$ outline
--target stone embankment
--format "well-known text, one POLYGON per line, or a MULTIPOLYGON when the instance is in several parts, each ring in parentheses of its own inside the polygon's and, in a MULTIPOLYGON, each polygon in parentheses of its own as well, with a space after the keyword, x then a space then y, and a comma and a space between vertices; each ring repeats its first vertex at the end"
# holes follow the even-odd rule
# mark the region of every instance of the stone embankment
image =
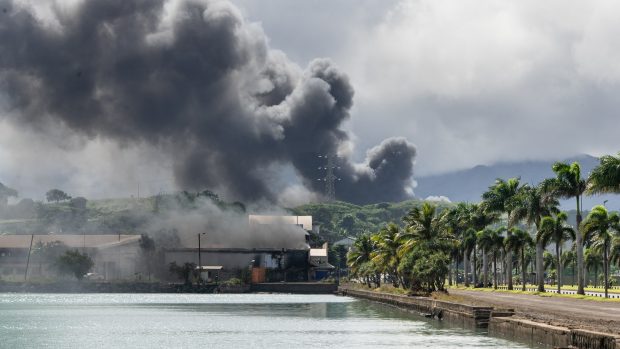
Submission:
POLYGON ((510 309, 495 309, 491 307, 482 307, 437 300, 427 297, 421 297, 405 296, 354 289, 346 287, 340 287, 339 292, 344 295, 376 301, 393 305, 403 309, 417 312, 440 319, 445 319, 453 323, 460 324, 464 327, 487 328, 490 335, 518 341, 534 345, 540 345, 556 348, 604 349, 620 349, 620 337, 605 333, 555 326, 524 319, 513 317, 514 312, 510 309))
POLYGON ((393 305, 402 308, 415 311, 426 315, 441 319, 448 319, 452 322, 460 322, 464 327, 484 328, 488 327, 489 321, 493 307, 487 307, 473 306, 443 301, 437 300, 427 297, 418 297, 404 296, 353 289, 344 287, 340 287, 339 292, 344 295, 367 299, 393 305))

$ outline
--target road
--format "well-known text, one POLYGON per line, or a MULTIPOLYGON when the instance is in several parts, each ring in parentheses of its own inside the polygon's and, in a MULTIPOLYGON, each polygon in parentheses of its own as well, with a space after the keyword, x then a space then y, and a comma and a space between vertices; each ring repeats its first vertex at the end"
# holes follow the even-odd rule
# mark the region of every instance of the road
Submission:
POLYGON ((503 308, 514 308, 517 316, 556 325, 571 327, 578 327, 620 334, 620 302, 607 302, 556 297, 544 297, 533 295, 528 295, 498 292, 475 291, 450 289, 449 293, 475 305, 488 305, 503 308))

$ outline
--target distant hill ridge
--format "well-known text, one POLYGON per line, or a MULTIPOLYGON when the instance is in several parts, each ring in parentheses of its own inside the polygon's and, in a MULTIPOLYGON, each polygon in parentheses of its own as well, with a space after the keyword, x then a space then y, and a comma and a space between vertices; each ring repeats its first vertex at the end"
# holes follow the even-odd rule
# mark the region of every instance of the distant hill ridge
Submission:
MULTIPOLYGON (((536 185, 546 178, 555 177, 551 167, 558 160, 535 161, 529 160, 525 161, 498 163, 491 165, 479 165, 469 169, 416 178, 418 185, 415 191, 416 197, 423 198, 430 196, 446 196, 453 202, 463 201, 468 202, 476 202, 481 200, 480 195, 498 178, 508 179, 514 177, 520 177, 522 182, 536 185)), ((620 207, 620 195, 605 195, 605 196, 584 197, 583 208, 589 210, 593 205, 602 204, 604 200, 608 200, 607 207, 617 211, 620 207)), ((598 158, 588 155, 581 155, 559 160, 571 163, 575 161, 580 163, 582 170, 582 174, 585 178, 592 169, 599 164, 598 158)), ((574 200, 561 203, 564 209, 574 209, 574 200)))

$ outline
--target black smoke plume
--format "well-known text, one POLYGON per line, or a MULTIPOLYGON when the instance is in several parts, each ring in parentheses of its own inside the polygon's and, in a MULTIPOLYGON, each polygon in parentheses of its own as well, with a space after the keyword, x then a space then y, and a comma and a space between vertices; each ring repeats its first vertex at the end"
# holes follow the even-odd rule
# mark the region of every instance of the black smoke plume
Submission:
MULTIPOLYGON (((292 164, 304 185, 313 192, 322 192, 323 184, 315 179, 320 176, 318 155, 335 153, 350 140, 340 125, 350 117, 354 91, 347 77, 327 59, 315 60, 303 71, 282 53, 269 48, 266 37, 258 25, 245 22, 238 9, 226 1, 100 0, 84 1, 72 8, 54 6, 54 21, 42 21, 27 8, 11 0, 0 0, 0 100, 13 121, 40 130, 46 125, 60 125, 88 137, 105 137, 128 145, 141 143, 156 147, 173 158, 175 179, 179 187, 186 189, 211 188, 224 191, 231 198, 253 201, 263 199, 272 200, 276 197, 269 174, 269 166, 292 164)), ((339 163, 338 199, 362 203, 410 198, 415 148, 404 139, 387 139, 369 152, 365 163, 356 164, 344 156, 339 163)))

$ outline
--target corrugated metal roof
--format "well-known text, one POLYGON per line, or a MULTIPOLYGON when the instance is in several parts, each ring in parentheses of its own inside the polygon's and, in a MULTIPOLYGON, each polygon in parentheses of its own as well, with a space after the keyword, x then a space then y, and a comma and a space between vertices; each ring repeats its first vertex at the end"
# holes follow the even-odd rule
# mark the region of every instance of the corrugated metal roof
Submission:
MULTIPOLYGON (((136 242, 140 240, 140 235, 126 235, 122 234, 100 235, 57 234, 41 235, 34 234, 33 246, 39 242, 44 243, 59 241, 71 248, 103 248, 127 244, 128 243, 136 242)), ((0 235, 0 248, 29 248, 32 235, 0 235)))

